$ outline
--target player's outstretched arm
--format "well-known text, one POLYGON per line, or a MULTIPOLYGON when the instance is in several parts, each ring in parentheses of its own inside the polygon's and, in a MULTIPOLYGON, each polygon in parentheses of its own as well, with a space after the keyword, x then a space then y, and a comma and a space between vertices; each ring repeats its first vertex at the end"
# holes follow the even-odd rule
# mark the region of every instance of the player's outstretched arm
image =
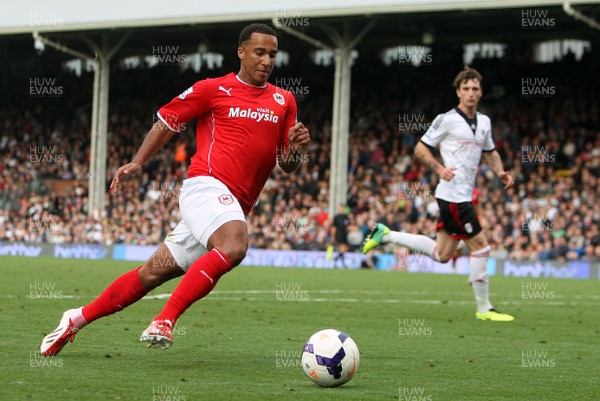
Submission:
POLYGON ((116 172, 111 184, 110 189, 112 192, 116 192, 121 189, 121 177, 136 174, 141 170, 141 166, 160 148, 166 144, 171 139, 175 132, 170 130, 162 121, 157 121, 152 127, 149 132, 132 161, 120 167, 116 172))
POLYGON ((443 180, 450 181, 454 177, 456 168, 453 167, 447 168, 437 161, 433 154, 427 146, 421 142, 418 142, 415 148, 415 156, 423 163, 428 166, 438 174, 443 180))
POLYGON ((304 151, 310 140, 310 135, 308 130, 300 121, 288 130, 288 146, 282 149, 280 153, 277 156, 279 165, 283 171, 289 174, 296 170, 302 162, 304 151))
POLYGON ((496 149, 492 151, 484 153, 487 163, 494 172, 500 179, 504 184, 506 189, 510 187, 514 184, 514 180, 512 176, 508 172, 504 170, 502 161, 500 156, 496 149))

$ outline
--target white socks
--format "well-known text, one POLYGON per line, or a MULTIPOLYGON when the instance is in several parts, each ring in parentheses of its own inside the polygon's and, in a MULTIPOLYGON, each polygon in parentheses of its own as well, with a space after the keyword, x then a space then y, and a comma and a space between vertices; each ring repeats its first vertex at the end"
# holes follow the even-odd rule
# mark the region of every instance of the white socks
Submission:
POLYGON ((405 247, 430 257, 435 261, 439 261, 439 256, 437 250, 437 242, 426 236, 406 233, 402 232, 391 231, 382 237, 382 242, 391 242, 405 247))
MULTIPOLYGON (((471 252, 470 257, 470 270, 469 281, 473 288, 478 311, 482 313, 486 313, 493 308, 489 300, 489 285, 487 267, 487 262, 489 258, 491 247, 487 246, 477 251, 471 252)), ((430 257, 436 261, 440 261, 437 249, 437 243, 432 239, 423 235, 410 234, 402 232, 391 231, 382 237, 382 241, 386 243, 391 242, 405 247, 430 257)))
POLYGON ((489 256, 491 247, 487 246, 477 251, 471 252, 470 257, 470 270, 469 281, 472 285, 477 305, 477 308, 480 313, 485 313, 493 308, 489 300, 489 285, 487 267, 487 263, 489 256))
POLYGON ((73 323, 78 329, 82 329, 84 327, 88 324, 84 317, 83 316, 82 311, 83 307, 78 307, 80 308, 72 309, 70 312, 70 318, 73 323))

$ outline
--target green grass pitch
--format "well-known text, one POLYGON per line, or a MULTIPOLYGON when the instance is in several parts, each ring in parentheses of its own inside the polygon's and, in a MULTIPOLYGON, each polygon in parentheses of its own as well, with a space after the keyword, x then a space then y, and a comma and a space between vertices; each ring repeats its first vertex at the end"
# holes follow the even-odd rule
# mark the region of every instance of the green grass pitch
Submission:
POLYGON ((176 326, 174 346, 169 350, 149 349, 137 339, 166 301, 161 295, 172 291, 178 280, 168 283, 149 294, 155 297, 142 300, 121 312, 97 321, 87 327, 53 359, 41 358, 38 351, 41 338, 55 327, 64 310, 91 302, 116 276, 135 267, 134 263, 1 257, 0 303, 2 370, 0 377, 0 400, 142 400, 153 401, 242 400, 384 400, 415 401, 600 400, 600 281, 492 277, 492 301, 498 309, 516 315, 516 321, 509 323, 475 321, 473 296, 464 276, 393 272, 239 267, 222 278, 215 291, 187 311, 176 326), (300 350, 311 334, 324 328, 338 328, 353 337, 362 353, 357 375, 346 385, 334 389, 320 388, 308 380, 300 366, 300 350))

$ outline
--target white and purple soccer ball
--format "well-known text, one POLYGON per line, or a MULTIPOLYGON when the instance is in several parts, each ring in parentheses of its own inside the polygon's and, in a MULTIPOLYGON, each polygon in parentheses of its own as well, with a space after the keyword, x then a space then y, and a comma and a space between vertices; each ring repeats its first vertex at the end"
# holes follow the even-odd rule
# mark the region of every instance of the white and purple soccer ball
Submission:
POLYGON ((302 354, 302 364, 305 374, 315 383, 324 387, 333 387, 341 385, 347 382, 353 377, 357 370, 359 365, 359 351, 357 346, 350 336, 343 332, 333 329, 326 329, 313 334, 305 344, 302 354))

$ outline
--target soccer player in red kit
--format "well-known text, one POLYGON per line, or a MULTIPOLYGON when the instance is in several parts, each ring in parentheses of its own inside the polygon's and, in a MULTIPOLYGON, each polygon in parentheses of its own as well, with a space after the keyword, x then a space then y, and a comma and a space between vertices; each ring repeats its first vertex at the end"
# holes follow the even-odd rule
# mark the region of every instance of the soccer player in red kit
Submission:
POLYGON ((57 329, 45 337, 40 348, 43 356, 54 356, 86 325, 97 319, 119 311, 144 297, 150 290, 175 277, 185 275, 163 308, 139 339, 166 349, 173 343, 172 330, 180 315, 195 302, 212 291, 220 277, 239 264, 245 257, 248 245, 246 218, 277 162, 286 173, 294 172, 300 163, 304 149, 310 140, 309 131, 297 119, 296 103, 292 94, 266 82, 274 68, 278 45, 276 32, 265 24, 251 24, 241 31, 237 53, 240 60, 240 71, 219 78, 200 80, 157 112, 159 119, 152 128, 132 161, 117 170, 111 185, 112 192, 121 189, 121 177, 141 172, 141 166, 189 120, 197 118, 197 149, 181 189, 179 202, 182 220, 145 264, 119 277, 95 300, 86 306, 65 311, 57 329))

